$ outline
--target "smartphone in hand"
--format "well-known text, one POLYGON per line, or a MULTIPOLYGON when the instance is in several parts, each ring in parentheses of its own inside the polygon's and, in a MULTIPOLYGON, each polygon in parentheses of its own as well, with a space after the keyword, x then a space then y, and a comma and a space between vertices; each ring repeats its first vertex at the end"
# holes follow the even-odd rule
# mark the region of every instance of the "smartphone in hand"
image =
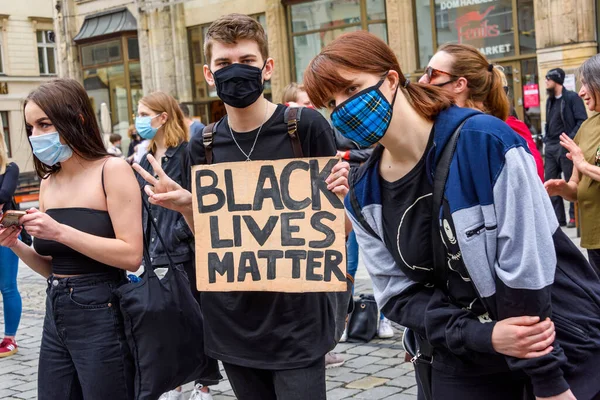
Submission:
POLYGON ((27 212, 23 211, 10 210, 5 212, 0 220, 0 225, 5 228, 12 226, 16 226, 20 225, 19 221, 20 217, 25 216, 27 212))

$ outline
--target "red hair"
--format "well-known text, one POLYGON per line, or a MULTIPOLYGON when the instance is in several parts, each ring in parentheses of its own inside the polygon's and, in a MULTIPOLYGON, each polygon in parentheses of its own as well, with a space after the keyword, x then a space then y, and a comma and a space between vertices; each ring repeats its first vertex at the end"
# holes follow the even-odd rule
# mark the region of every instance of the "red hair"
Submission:
POLYGON ((325 107, 332 94, 349 86, 352 82, 340 76, 340 69, 352 72, 365 72, 384 77, 391 69, 398 73, 400 87, 417 113, 424 118, 432 120, 443 110, 449 107, 452 103, 440 88, 429 85, 424 85, 414 82, 405 87, 406 79, 402 72, 398 61, 394 53, 381 39, 370 33, 363 31, 357 31, 342 35, 328 45, 311 61, 304 74, 304 86, 311 101, 317 108, 325 107))

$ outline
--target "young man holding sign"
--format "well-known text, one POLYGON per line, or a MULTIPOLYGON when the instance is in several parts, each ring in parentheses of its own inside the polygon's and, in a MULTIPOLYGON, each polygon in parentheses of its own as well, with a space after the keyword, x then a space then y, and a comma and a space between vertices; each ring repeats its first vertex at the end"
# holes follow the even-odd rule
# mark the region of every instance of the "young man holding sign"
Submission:
MULTIPOLYGON (((273 104, 263 97, 263 84, 273 76, 274 60, 268 57, 266 33, 257 21, 245 15, 232 14, 223 17, 213 23, 207 31, 204 51, 209 65, 204 66, 205 79, 212 86, 216 86, 218 95, 225 104, 227 116, 217 123, 210 133, 192 138, 189 146, 184 179, 188 190, 184 190, 162 173, 157 180, 150 176, 144 176, 155 188, 146 187, 150 202, 182 212, 189 224, 193 227, 193 214, 190 170, 193 165, 256 160, 278 160, 298 157, 300 152, 303 157, 336 156, 336 149, 332 129, 327 121, 316 111, 304 108, 291 134, 285 106, 273 104), (293 132, 297 135, 297 141, 291 138, 293 132)), ((335 346, 335 306, 324 293, 236 292, 202 292, 203 313, 206 320, 205 339, 207 354, 222 361, 236 396, 239 400, 304 399, 325 400, 325 354, 335 346)), ((327 181, 327 189, 344 194, 349 166, 344 162, 336 165, 327 181)), ((160 167, 151 159, 156 172, 160 167)), ((211 241, 207 236, 196 240, 211 241)))

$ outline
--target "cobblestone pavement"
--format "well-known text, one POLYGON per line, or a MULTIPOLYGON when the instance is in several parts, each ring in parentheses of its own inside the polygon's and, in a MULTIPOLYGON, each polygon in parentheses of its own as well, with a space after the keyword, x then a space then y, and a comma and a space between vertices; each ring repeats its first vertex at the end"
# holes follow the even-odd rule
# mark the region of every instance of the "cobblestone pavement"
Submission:
MULTIPOLYGON (((376 339, 367 344, 339 343, 335 350, 347 360, 343 366, 327 370, 327 400, 356 399, 416 400, 416 385, 412 364, 404 362, 404 353, 401 342, 402 331, 400 326, 394 324, 395 338, 386 340, 376 339)), ((0 399, 37 399, 37 370, 45 302, 45 280, 21 263, 19 273, 18 282, 23 301, 23 313, 17 337, 19 351, 16 355, 0 360, 0 399)), ((236 399, 229 383, 226 378, 219 385, 212 387, 214 400, 231 400, 236 399)), ((371 292, 371 285, 364 267, 360 264, 357 276, 356 294, 371 292)), ((574 229, 568 229, 567 234, 578 244, 574 229)), ((192 389, 189 383, 184 389, 187 394, 192 389)), ((0 324, 4 321, 0 312, 0 324)))

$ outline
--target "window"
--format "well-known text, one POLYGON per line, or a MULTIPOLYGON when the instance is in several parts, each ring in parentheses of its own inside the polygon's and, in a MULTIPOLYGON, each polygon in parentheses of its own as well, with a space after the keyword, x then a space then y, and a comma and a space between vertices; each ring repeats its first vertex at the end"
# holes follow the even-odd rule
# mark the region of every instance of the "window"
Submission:
POLYGON ((37 36, 39 70, 41 75, 56 75, 56 49, 54 32, 50 30, 40 30, 36 32, 37 36))
POLYGON ((3 38, 1 30, 0 33, 0 75, 5 73, 4 66, 3 49, 4 51, 3 44, 3 38))
POLYGON ((83 71, 83 84, 90 99, 103 133, 119 133, 123 138, 123 145, 127 146, 127 130, 133 120, 132 116, 137 110, 137 104, 143 95, 138 40, 137 36, 125 35, 118 38, 95 42, 79 46, 83 71), (106 103, 106 107, 101 106, 106 103), (104 116, 107 112, 109 116, 104 116))
MULTIPOLYGON (((194 117, 199 117, 202 123, 206 124, 217 121, 227 113, 223 104, 218 97, 215 87, 210 87, 206 82, 204 78, 203 68, 207 61, 204 55, 204 40, 209 24, 188 28, 188 39, 191 65, 192 85, 194 104, 191 104, 190 110, 194 117)), ((250 15, 259 22, 267 34, 266 18, 265 14, 250 15)), ((267 99, 271 100, 271 85, 268 80, 264 86, 264 94, 267 99)))
POLYGON ((2 128, 2 132, 4 137, 7 154, 7 155, 10 159, 12 156, 10 137, 9 121, 8 117, 9 115, 8 111, 0 111, 0 117, 2 128))
POLYGON ((320 53, 321 49, 343 33, 361 30, 366 30, 376 35, 387 42, 387 30, 385 0, 317 0, 313 1, 289 5, 290 20, 289 29, 293 45, 293 51, 294 81, 302 82, 304 71, 310 60, 320 53))

